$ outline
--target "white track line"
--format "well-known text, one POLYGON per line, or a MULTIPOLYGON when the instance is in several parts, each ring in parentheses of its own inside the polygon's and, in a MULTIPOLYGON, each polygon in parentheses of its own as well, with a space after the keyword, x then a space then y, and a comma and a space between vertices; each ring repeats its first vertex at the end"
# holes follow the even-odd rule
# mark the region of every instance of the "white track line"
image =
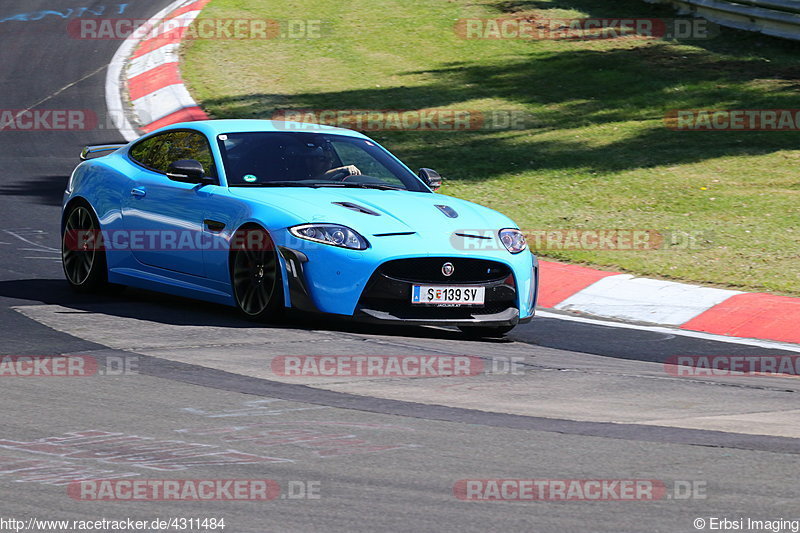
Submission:
POLYGON ((641 325, 607 321, 605 320, 552 312, 538 308, 535 315, 539 317, 578 322, 610 327, 648 331, 671 335, 689 337, 720 342, 753 346, 761 348, 791 351, 800 353, 800 345, 772 341, 725 336, 666 327, 641 325))
POLYGON ((43 251, 58 253, 61 253, 61 250, 37 243, 30 240, 17 233, 13 232, 9 230, 2 230, 7 234, 12 236, 22 241, 35 247, 34 249, 26 249, 24 250, 43 251))

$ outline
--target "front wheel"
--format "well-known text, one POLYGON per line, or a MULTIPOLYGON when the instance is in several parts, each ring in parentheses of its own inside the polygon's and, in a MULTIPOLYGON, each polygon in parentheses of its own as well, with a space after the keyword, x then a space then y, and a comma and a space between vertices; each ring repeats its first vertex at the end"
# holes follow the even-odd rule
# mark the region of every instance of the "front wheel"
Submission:
POLYGON ((512 330, 515 326, 484 327, 478 326, 459 326, 459 328, 467 337, 474 338, 497 338, 502 337, 512 330))
POLYGON ((274 320, 279 316, 283 303, 283 292, 278 257, 272 240, 266 230, 253 228, 236 232, 231 247, 231 276, 233 293, 237 307, 242 315, 249 320, 258 321, 274 320))

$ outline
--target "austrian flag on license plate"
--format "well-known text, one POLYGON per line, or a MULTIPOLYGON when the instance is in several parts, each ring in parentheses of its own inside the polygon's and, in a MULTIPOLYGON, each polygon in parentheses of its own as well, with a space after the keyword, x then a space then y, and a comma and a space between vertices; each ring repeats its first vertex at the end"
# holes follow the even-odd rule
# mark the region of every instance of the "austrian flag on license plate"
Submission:
POLYGON ((447 305, 483 305, 485 298, 485 287, 445 286, 428 286, 414 285, 412 292, 412 304, 447 305))

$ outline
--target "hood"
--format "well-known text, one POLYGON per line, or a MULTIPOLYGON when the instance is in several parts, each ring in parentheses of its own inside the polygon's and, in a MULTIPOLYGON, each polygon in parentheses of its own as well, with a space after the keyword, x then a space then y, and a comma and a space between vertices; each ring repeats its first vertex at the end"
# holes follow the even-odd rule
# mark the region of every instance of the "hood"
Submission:
POLYGON ((438 240, 443 237, 449 238, 455 231, 474 230, 496 230, 506 227, 515 227, 513 221, 498 212, 471 202, 439 194, 384 190, 324 188, 230 188, 233 195, 284 211, 296 217, 298 223, 326 222, 346 225, 367 237, 384 234, 413 232, 429 240, 438 240), (458 215, 454 218, 448 217, 437 205, 445 206, 458 215), (361 213, 359 207, 366 209, 376 214, 361 213), (341 203, 348 204, 352 208, 342 207, 341 203))

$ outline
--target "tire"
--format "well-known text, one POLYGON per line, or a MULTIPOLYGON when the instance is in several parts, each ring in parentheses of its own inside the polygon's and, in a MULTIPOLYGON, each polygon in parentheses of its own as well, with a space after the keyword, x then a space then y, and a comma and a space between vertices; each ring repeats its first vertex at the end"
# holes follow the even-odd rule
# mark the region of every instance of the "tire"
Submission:
POLYGON ((474 338, 498 338, 503 337, 516 326, 483 327, 479 326, 459 326, 459 328, 467 337, 474 338))
POLYGON ((280 317, 284 302, 283 287, 277 251, 269 234, 263 228, 252 227, 238 230, 232 241, 230 263, 232 293, 240 314, 248 320, 262 322, 275 321, 280 317))
POLYGON ((71 288, 77 293, 94 293, 118 287, 109 285, 106 257, 102 245, 97 241, 100 234, 100 225, 89 204, 85 202, 76 202, 70 207, 66 215, 62 236, 62 264, 66 278, 71 288))

